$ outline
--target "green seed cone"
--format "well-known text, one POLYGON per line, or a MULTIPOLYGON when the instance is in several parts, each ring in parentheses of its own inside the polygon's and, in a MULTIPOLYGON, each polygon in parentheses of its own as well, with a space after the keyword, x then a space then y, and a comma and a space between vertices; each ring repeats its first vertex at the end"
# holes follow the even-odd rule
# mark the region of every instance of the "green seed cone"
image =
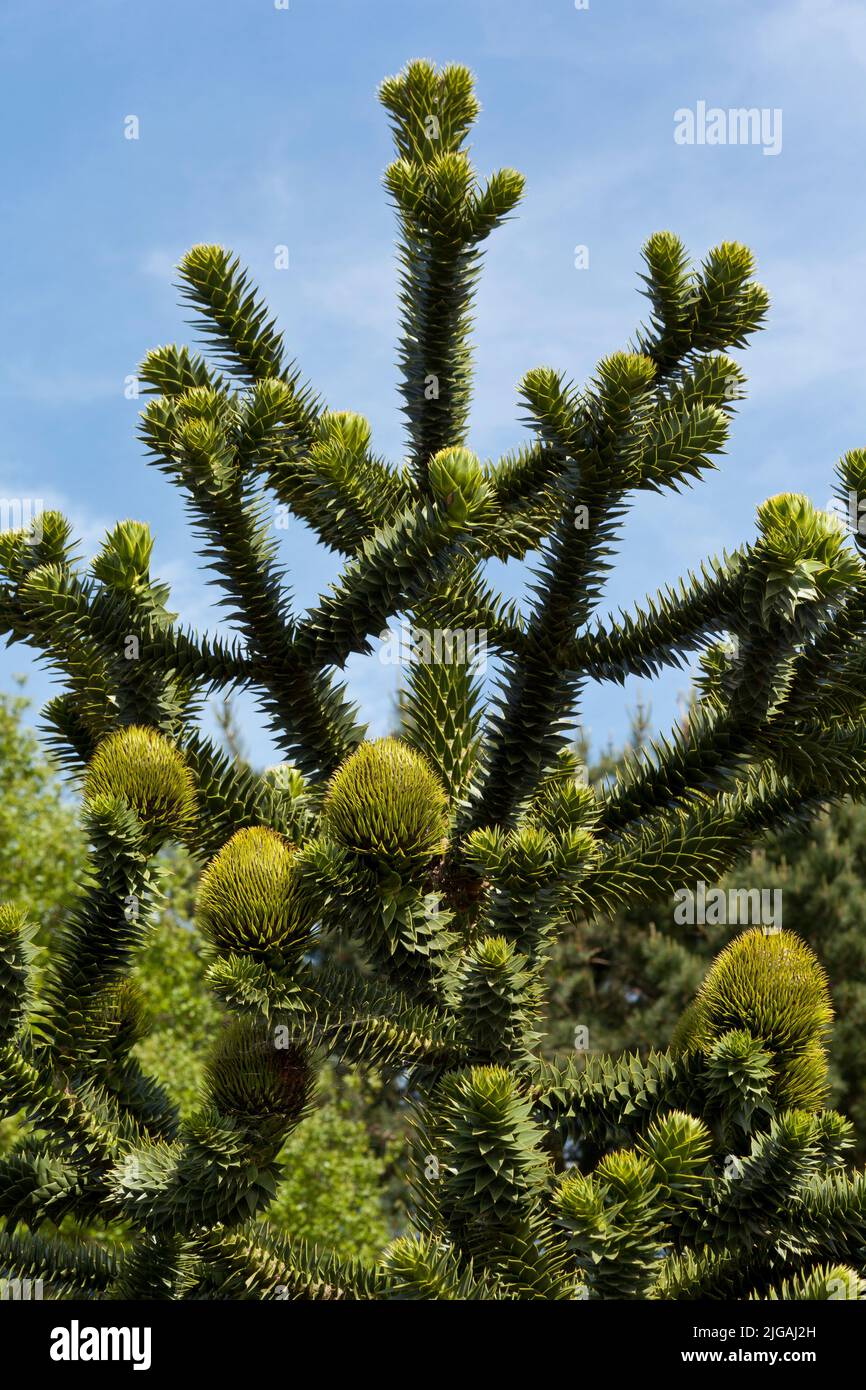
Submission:
POLYGON ((829 1083, 826 1053, 818 1042, 804 1048, 788 1061, 781 1071, 777 1091, 777 1097, 780 1108, 805 1110, 811 1112, 823 1108, 828 1098, 829 1083))
POLYGON ((799 937, 789 932, 766 934, 759 927, 736 937, 714 961, 694 1001, 681 1018, 672 1043, 674 1051, 710 1051, 723 1036, 742 1029, 760 1042, 772 1058, 775 1077, 771 1090, 776 1104, 783 1109, 817 1110, 825 1101, 827 1086, 827 1063, 823 1040, 833 1016, 826 975, 815 954, 799 937))
POLYGON ((741 934, 715 959, 695 1000, 701 1016, 700 1031, 705 1041, 714 1041, 728 1031, 744 1028, 763 1042, 770 1052, 791 1052, 821 1041, 833 1017, 825 972, 812 951, 798 936, 786 931, 766 935, 759 928, 741 934))
POLYGON ((310 935, 309 913, 301 891, 293 847, 277 832, 265 827, 253 827, 240 830, 231 837, 207 867, 200 881, 196 907, 196 920, 202 931, 219 951, 233 951, 271 957, 273 964, 290 964, 302 954, 310 935))
POLYGON ((424 756, 394 737, 362 744, 336 772, 326 795, 322 823, 330 836, 360 856, 401 875, 412 875, 443 850, 448 818, 447 797, 438 779, 424 756))
POLYGON ((300 1118, 312 1090, 312 1072, 306 1052, 294 1043, 279 1047, 276 1035, 257 1020, 237 1018, 221 1034, 206 1067, 206 1077, 211 1100, 222 1113, 256 1122, 273 1119, 282 1122, 282 1126, 300 1118))
POLYGON ((469 450, 461 447, 453 447, 439 450, 429 462, 428 473, 431 489, 435 497, 444 504, 449 516, 461 525, 473 509, 481 505, 486 495, 486 486, 483 467, 477 456, 469 450))
POLYGON ((123 798, 148 829, 180 835, 186 830, 197 806, 195 781, 180 752, 166 737, 151 728, 130 726, 112 733, 100 742, 87 770, 84 783, 84 799, 91 801, 103 796, 123 798))

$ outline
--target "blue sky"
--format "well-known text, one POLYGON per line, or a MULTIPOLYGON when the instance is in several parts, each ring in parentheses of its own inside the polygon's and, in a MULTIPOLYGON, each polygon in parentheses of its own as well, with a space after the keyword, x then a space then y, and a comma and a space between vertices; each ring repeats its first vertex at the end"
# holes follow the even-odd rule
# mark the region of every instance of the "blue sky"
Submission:
MULTIPOLYGON (((771 493, 795 489, 826 505, 837 456, 866 442, 866 250, 863 245, 866 7, 858 0, 730 0, 718 7, 682 0, 592 0, 587 11, 568 0, 290 0, 286 11, 269 0, 75 0, 5 0, 0 21, 6 212, 1 228, 6 326, 0 353, 0 497, 34 497, 69 514, 89 556, 116 518, 147 520, 156 534, 155 572, 170 583, 183 620, 214 631, 220 619, 198 569, 180 497, 144 459, 136 437, 137 401, 125 399, 124 384, 150 346, 190 338, 172 285, 174 264, 192 243, 217 240, 240 254, 278 315, 289 349, 332 408, 359 410, 373 422, 375 448, 398 460, 404 453, 393 366, 397 313, 393 266, 394 220, 379 181, 392 152, 376 84, 413 57, 464 62, 474 70, 483 110, 472 145, 480 172, 511 164, 527 176, 520 215, 491 238, 477 310, 477 372, 470 444, 485 457, 522 442, 514 387, 527 368, 546 363, 584 380, 600 356, 625 345, 644 311, 637 280, 640 244, 654 229, 674 229, 698 258, 723 238, 749 243, 774 303, 768 326, 742 358, 751 382, 721 471, 683 497, 641 497, 629 519, 604 602, 615 610, 753 533, 755 506, 771 493), (783 147, 774 157, 755 145, 685 146, 674 143, 675 111, 706 105, 781 109, 783 147), (289 246, 289 270, 275 269, 274 246, 289 246), (124 120, 138 117, 140 139, 124 139, 124 120), (573 266, 577 245, 589 247, 589 269, 573 266)), ((583 713, 596 744, 623 737, 637 696, 651 700, 656 723, 669 723, 689 677, 673 672, 657 683, 591 689, 583 713)), ((308 604, 335 575, 334 563, 300 524, 285 534, 285 557, 298 603, 308 604)), ((377 733, 388 725, 394 672, 373 657, 349 664, 350 687, 377 733)), ((23 648, 0 653, 0 687, 21 671, 39 703, 50 695, 50 683, 23 648)), ((265 762, 271 745, 246 704, 243 723, 252 754, 265 762)), ((511 565, 501 582, 519 595, 525 575, 511 565)))

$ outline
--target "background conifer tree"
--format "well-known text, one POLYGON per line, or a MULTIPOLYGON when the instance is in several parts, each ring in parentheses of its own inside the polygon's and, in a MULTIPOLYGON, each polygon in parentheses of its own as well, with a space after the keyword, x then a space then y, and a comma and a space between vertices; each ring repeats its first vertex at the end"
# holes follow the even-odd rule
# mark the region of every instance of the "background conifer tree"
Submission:
MULTIPOLYGON (((0 919, 4 1106, 29 1118, 27 1137, 0 1165, 3 1264, 64 1293, 133 1298, 295 1298, 860 1297, 865 1179, 844 1169, 852 1126, 825 1106, 830 1000, 822 966, 795 934, 743 933, 714 961, 667 1048, 645 1058, 541 1061, 539 1031, 547 957, 566 923, 717 877, 767 831, 809 817, 820 804, 863 789, 863 647, 866 571, 838 525, 798 495, 777 496, 759 508, 756 539, 616 620, 594 617, 622 518, 637 491, 675 491, 699 478, 723 448, 744 376, 729 354, 761 326, 768 305, 745 247, 724 242, 695 267, 674 234, 654 234, 643 248, 650 320, 579 389, 550 367, 529 370, 519 388, 530 444, 485 464, 469 448, 471 306, 485 239, 517 206, 523 180, 509 169, 479 180, 464 146, 478 109, 468 71, 416 62, 381 87, 398 154, 384 177, 400 223, 400 381, 410 461, 398 470, 375 454, 365 419, 328 409, 304 383, 248 276, 222 247, 196 246, 180 265, 181 286, 210 354, 163 346, 145 358, 143 438, 154 462, 180 490, 237 635, 230 641, 201 638, 178 626, 150 569, 151 537, 141 522, 120 522, 86 573, 73 565, 67 523, 49 514, 38 534, 1 537, 3 628, 41 651, 66 687, 44 712, 55 750, 80 781, 91 863, 37 998, 32 997, 29 929, 14 909, 0 919), (401 1072, 413 1106, 414 1229, 369 1265, 310 1250, 267 1226, 283 1143, 309 1110, 323 1058, 336 1055, 362 1067, 401 1072), (208 984, 231 1017, 214 1041, 198 1108, 184 1119, 132 1052, 143 1024, 131 973, 160 894, 159 849, 177 840, 201 863, 196 917, 209 946, 208 984), (629 761, 600 795, 585 785, 569 745, 585 682, 654 673, 696 647, 704 651, 704 680, 689 724, 629 761), (335 673, 398 613, 423 630, 483 629, 499 670, 489 704, 470 659, 419 663, 410 670, 403 738, 367 741, 335 673), (197 730, 196 715, 211 690, 252 689, 286 762, 263 779, 224 757, 197 730), (341 576, 306 614, 293 607, 270 524, 274 500, 304 519, 342 560, 341 576), (521 613, 490 588, 484 562, 538 554, 529 608, 521 613), (54 1236, 65 1215, 124 1226, 132 1238, 121 1252, 54 1236), (357 942, 368 971, 320 957, 323 932, 357 942)), ((843 491, 866 486, 866 451, 851 452, 838 467, 843 491)))

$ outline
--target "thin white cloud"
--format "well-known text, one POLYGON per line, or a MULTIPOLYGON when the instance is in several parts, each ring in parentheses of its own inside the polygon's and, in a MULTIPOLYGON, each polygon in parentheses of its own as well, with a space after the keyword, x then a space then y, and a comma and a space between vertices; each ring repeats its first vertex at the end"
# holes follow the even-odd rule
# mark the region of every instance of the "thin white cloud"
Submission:
POLYGON ((862 327, 866 311, 866 252, 857 251, 845 257, 828 257, 817 254, 817 248, 809 244, 798 257, 767 257, 762 277, 771 291, 772 311, 768 330, 757 338, 749 353, 749 371, 756 393, 790 393, 842 374, 859 383, 866 370, 866 355, 862 327))
POLYGON ((756 35, 760 56, 773 62, 803 61, 806 54, 811 72, 818 60, 828 58, 840 74, 849 63, 866 68, 866 10, 859 0, 787 0, 785 4, 777 4, 771 12, 760 15, 756 35))

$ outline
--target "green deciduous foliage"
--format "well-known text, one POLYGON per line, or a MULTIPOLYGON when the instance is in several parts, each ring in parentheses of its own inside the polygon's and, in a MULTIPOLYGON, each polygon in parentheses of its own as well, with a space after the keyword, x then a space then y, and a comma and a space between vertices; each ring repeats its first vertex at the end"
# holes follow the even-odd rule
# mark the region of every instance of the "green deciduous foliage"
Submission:
MULTIPOLYGON (((249 276, 224 248, 199 245, 180 264, 181 288, 210 356, 164 346, 145 358, 142 435, 152 460, 180 490, 235 632, 222 641, 180 629, 150 571, 150 537, 135 521, 115 527, 88 573, 72 566, 65 520, 46 516, 38 536, 3 536, 0 620, 10 636, 41 648, 66 685, 45 713, 59 757, 83 782, 89 869, 37 998, 30 997, 27 929, 13 913, 2 918, 0 973, 10 1021, 0 1061, 0 1092, 34 1129, 0 1164, 0 1209, 22 1232, 0 1246, 7 1265, 64 1293, 81 1288, 102 1297, 523 1299, 860 1296, 866 1178, 845 1168, 852 1126, 823 1101, 828 990, 818 957, 794 934, 742 936, 711 965, 671 1044, 646 1057, 541 1059, 539 1036, 548 957, 567 924, 663 896, 697 877, 713 881, 766 832, 809 818, 822 803, 864 792, 866 568, 833 519, 794 495, 761 506, 754 540, 618 619, 596 616, 622 519, 638 491, 677 492, 715 465, 745 379, 730 355, 762 325, 768 302, 745 247, 723 242, 695 266, 673 233, 654 234, 643 248, 650 319, 579 388, 550 366, 529 370, 518 388, 531 442, 499 460, 482 461, 468 450, 472 304, 485 238, 515 210, 523 180, 510 169, 479 179, 464 144, 478 109, 468 71, 416 62, 381 88, 398 156, 384 176, 399 219, 400 384, 410 455, 401 469, 374 455, 365 422, 328 408, 303 382, 249 276), (412 1227, 373 1261, 316 1249, 270 1222, 287 1145, 308 1123, 318 1077, 335 1062, 399 1078, 411 1110, 412 1227), (208 984, 224 1013, 193 1108, 183 1115, 137 1054, 141 1010, 132 974, 157 920, 160 848, 179 841, 203 871, 196 899, 208 984), (701 690, 689 720, 592 789, 569 746, 585 682, 652 673, 703 651, 701 690), (404 741, 368 742, 336 673, 401 613, 425 629, 483 628, 497 671, 490 702, 470 659, 417 662, 407 674, 404 741), (222 756, 198 730, 197 713, 208 692, 244 687, 255 693, 287 766, 263 778, 222 756), (270 523, 275 502, 293 509, 342 560, 340 577, 307 613, 293 605, 270 523), (108 1255, 41 1239, 70 1215, 130 1232, 129 1245, 108 1255), (521 612, 489 587, 486 561, 538 555, 528 606, 521 612)), ((838 466, 842 491, 866 486, 866 452, 852 451, 838 466)))
POLYGON ((41 752, 37 738, 23 721, 30 704, 23 694, 15 696, 0 694, 0 773, 3 779, 0 800, 0 899, 22 908, 29 920, 48 930, 56 926, 74 891, 76 869, 80 866, 83 844, 73 804, 64 797, 50 760, 41 752))

